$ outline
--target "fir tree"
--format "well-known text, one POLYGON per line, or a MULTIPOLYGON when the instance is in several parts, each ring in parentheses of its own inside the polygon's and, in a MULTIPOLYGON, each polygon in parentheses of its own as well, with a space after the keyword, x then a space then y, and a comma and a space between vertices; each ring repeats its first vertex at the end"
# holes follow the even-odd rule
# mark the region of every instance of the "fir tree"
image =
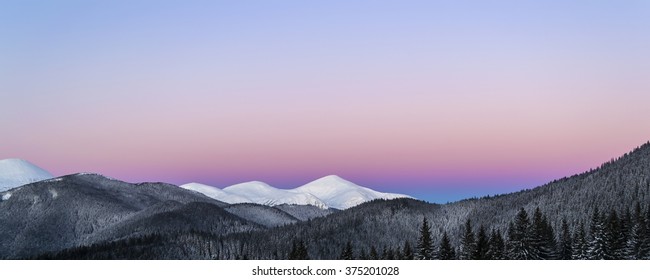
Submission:
POLYGON ((470 219, 468 219, 465 224, 463 235, 461 237, 461 246, 459 254, 459 258, 463 260, 468 260, 472 259, 474 255, 475 245, 476 245, 474 235, 472 230, 471 223, 470 219))
POLYGON ((508 231, 507 254, 509 259, 516 260, 523 260, 534 259, 537 255, 534 251, 531 235, 531 229, 530 231, 531 224, 526 211, 522 207, 516 217, 515 222, 511 224, 508 231))
POLYGON ((370 251, 369 259, 372 260, 379 260, 380 258, 376 248, 374 245, 372 245, 370 251))
POLYGON ((607 248, 607 241, 604 222, 598 208, 596 207, 592 216, 590 230, 590 238, 589 242, 588 253, 589 259, 596 260, 601 260, 606 259, 608 255, 607 248))
POLYGON ((407 239, 404 244, 403 251, 402 255, 404 260, 412 260, 414 259, 414 255, 412 247, 409 241, 407 239))
POLYGON ((365 250, 366 249, 362 249, 360 253, 359 258, 361 260, 368 260, 369 258, 365 250))
POLYGON ((567 221, 564 217, 562 220, 560 237, 558 247, 558 258, 562 260, 571 260, 573 257, 573 242, 567 221))
POLYGON ((584 224, 581 222, 578 228, 575 232, 573 238, 572 259, 577 260, 585 260, 589 258, 588 249, 589 244, 588 243, 586 234, 584 224))
POLYGON ((307 248, 302 240, 298 241, 298 242, 294 241, 292 245, 292 248, 288 256, 289 261, 290 260, 307 260, 309 259, 308 252, 307 248))
POLYGON ((641 209, 640 202, 635 205, 634 213, 632 219, 632 224, 627 242, 626 247, 625 253, 628 259, 638 260, 644 258, 647 253, 647 249, 646 222, 641 209))
POLYGON ((455 253, 453 248, 451 245, 447 232, 445 231, 443 234, 440 244, 438 253, 437 254, 438 259, 443 260, 452 260, 456 258, 455 253))
POLYGON ((536 208, 533 217, 532 225, 530 231, 532 249, 530 252, 530 258, 535 259, 553 259, 555 256, 555 250, 556 244, 554 235, 554 232, 545 215, 543 215, 540 209, 536 208))
POLYGON ((349 241, 348 241, 341 254, 340 259, 343 260, 353 260, 354 258, 354 256, 351 242, 349 241))
POLYGON ((473 254, 472 259, 479 260, 483 260, 487 259, 487 252, 489 249, 489 239, 485 231, 485 229, 483 225, 481 225, 477 234, 474 250, 473 254))
POLYGON ((431 232, 430 227, 427 221, 426 217, 425 217, 420 228, 420 235, 417 246, 416 251, 416 259, 421 260, 429 260, 433 258, 433 253, 432 255, 433 249, 432 243, 431 232))
POLYGON ((614 260, 622 258, 624 245, 624 239, 622 235, 621 228, 621 222, 615 210, 611 210, 609 215, 606 221, 605 230, 605 240, 606 244, 605 251, 605 259, 614 260))
POLYGON ((497 260, 501 260, 505 259, 505 242, 502 236, 500 231, 492 230, 488 244, 488 250, 486 254, 486 259, 497 260))

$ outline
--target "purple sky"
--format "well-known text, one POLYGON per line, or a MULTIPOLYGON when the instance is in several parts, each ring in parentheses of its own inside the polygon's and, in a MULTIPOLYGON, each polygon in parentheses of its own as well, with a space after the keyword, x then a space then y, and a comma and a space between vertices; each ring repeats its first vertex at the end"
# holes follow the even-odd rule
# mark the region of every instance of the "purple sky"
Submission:
POLYGON ((503 1, 487 4, 482 1, 283 1, 272 4, 268 1, 118 1, 95 3, 84 1, 4 1, 0 7, 0 158, 24 158, 57 175, 86 171, 96 172, 128 181, 163 181, 179 184, 196 181, 221 187, 249 180, 263 180, 277 187, 294 187, 328 174, 337 174, 356 183, 384 191, 404 193, 437 202, 531 188, 557 178, 581 172, 628 151, 650 139, 650 3, 646 1, 503 1))

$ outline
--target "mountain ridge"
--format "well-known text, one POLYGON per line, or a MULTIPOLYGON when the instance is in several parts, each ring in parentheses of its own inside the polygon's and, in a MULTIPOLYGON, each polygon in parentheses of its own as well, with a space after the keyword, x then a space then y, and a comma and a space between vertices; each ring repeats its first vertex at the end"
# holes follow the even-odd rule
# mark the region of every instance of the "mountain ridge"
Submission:
POLYGON ((377 199, 412 198, 410 196, 402 194, 379 192, 369 188, 360 186, 336 175, 329 175, 310 182, 297 188, 289 189, 281 189, 273 187, 261 181, 253 181, 236 184, 221 189, 211 186, 198 183, 192 183, 181 185, 180 187, 202 193, 207 196, 226 202, 231 201, 237 203, 253 203, 273 206, 282 204, 297 205, 312 205, 323 209, 328 208, 332 208, 342 210, 370 201, 377 199))

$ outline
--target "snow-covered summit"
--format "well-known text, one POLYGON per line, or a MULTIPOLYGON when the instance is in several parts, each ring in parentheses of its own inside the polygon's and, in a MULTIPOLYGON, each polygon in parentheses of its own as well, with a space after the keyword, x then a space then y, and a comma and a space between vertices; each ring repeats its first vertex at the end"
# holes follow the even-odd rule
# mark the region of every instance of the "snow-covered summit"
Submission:
POLYGON ((199 192, 209 197, 228 203, 244 203, 246 202, 273 206, 274 205, 288 204, 301 205, 313 205, 324 209, 327 208, 346 209, 371 200, 380 199, 390 199, 410 196, 400 194, 384 193, 375 191, 366 187, 362 187, 335 175, 331 175, 319 179, 297 188, 293 189, 279 189, 271 186, 263 182, 255 181, 238 184, 221 189, 214 187, 196 183, 192 183, 180 186, 183 188, 199 192))
POLYGON ((223 189, 226 193, 234 194, 248 198, 254 203, 266 205, 279 205, 284 204, 307 205, 313 205, 322 208, 328 208, 328 205, 316 197, 308 193, 301 193, 291 192, 291 190, 277 189, 265 183, 257 181, 252 181, 231 186, 223 189))
POLYGON ((411 198, 409 196, 401 194, 387 193, 378 192, 369 188, 363 187, 335 175, 329 175, 292 190, 294 192, 305 193, 309 193, 317 197, 326 203, 330 207, 338 209, 346 209, 371 200, 380 199, 411 198))
POLYGON ((242 203, 253 203, 250 199, 239 195, 226 192, 216 187, 211 186, 198 183, 190 183, 179 186, 182 188, 190 190, 201 193, 211 198, 224 202, 231 204, 242 203))
POLYGON ((52 174, 33 164, 23 159, 5 159, 0 161, 0 192, 2 192, 27 184, 39 181, 53 178, 52 174))

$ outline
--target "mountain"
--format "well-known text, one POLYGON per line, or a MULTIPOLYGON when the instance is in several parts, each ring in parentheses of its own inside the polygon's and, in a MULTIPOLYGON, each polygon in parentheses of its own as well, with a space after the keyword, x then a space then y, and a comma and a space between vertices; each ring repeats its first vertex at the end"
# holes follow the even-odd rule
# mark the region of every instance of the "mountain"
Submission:
POLYGON ((185 234, 163 233, 155 241, 134 239, 127 243, 103 243, 97 251, 89 247, 76 248, 54 258, 132 258, 130 249, 155 247, 156 251, 144 250, 155 258, 205 258, 217 256, 223 259, 285 259, 290 253, 292 242, 304 242, 310 259, 337 259, 348 242, 352 245, 354 258, 404 258, 404 248, 409 246, 411 252, 415 251, 423 218, 429 222, 433 245, 438 249, 443 234, 447 233, 452 249, 464 257, 464 248, 462 240, 468 230, 479 240, 479 228, 483 227, 492 241, 501 238, 501 258, 511 259, 520 258, 511 252, 522 243, 515 231, 522 226, 528 239, 544 245, 545 258, 560 258, 552 252, 562 247, 584 253, 572 254, 568 258, 587 259, 609 258, 650 259, 649 243, 650 221, 650 142, 631 152, 587 172, 556 180, 542 186, 509 194, 464 200, 441 205, 405 198, 389 200, 373 200, 345 210, 284 226, 218 236, 207 237, 200 235, 189 237, 185 234), (539 236, 529 235, 540 231, 555 241, 542 243, 539 236), (568 248, 561 243, 566 232, 570 236, 568 248), (600 248, 609 248, 605 256, 594 255, 600 248), (179 239, 193 241, 179 244, 179 239), (567 221, 565 230, 562 221, 567 221), (471 227, 465 228, 469 220, 471 227))
POLYGON ((227 203, 231 204, 240 203, 252 203, 253 201, 243 196, 231 193, 226 192, 218 188, 198 183, 190 183, 179 186, 182 188, 196 192, 200 193, 211 198, 227 203))
POLYGON ((273 227, 291 224, 298 222, 299 219, 278 208, 258 204, 248 203, 243 203, 241 204, 236 204, 225 207, 224 210, 239 217, 267 227, 273 227))
POLYGON ((5 159, 0 161, 0 192, 8 190, 27 184, 39 181, 53 178, 52 174, 25 160, 19 159, 5 159))
POLYGON ((308 220, 326 216, 339 211, 333 208, 326 208, 328 209, 321 208, 311 205, 293 205, 284 204, 278 205, 273 207, 283 211, 301 221, 306 221, 308 220))
POLYGON ((386 193, 378 192, 368 188, 362 187, 335 175, 331 175, 316 180, 297 188, 290 190, 291 192, 311 194, 321 200, 330 207, 337 209, 347 209, 368 201, 380 199, 410 198, 409 196, 400 194, 386 193))
POLYGON ((261 225, 243 219, 224 210, 226 204, 197 193, 179 188, 173 185, 162 183, 152 183, 130 184, 95 174, 75 174, 29 184, 0 193, 6 199, 0 200, 0 258, 23 258, 54 251, 101 242, 113 241, 159 233, 185 232, 190 230, 223 234, 262 229, 261 225))
POLYGON ((281 189, 275 188, 263 182, 255 181, 238 184, 221 189, 214 187, 197 183, 192 183, 180 186, 180 187, 198 192, 215 199, 228 203, 253 203, 272 206, 285 204, 292 205, 311 205, 324 209, 331 208, 343 210, 372 200, 379 199, 409 198, 409 196, 398 194, 386 193, 378 192, 368 188, 359 186, 353 183, 335 175, 331 175, 319 179, 297 188, 293 189, 281 189))
MULTIPOLYGON (((304 244, 309 259, 337 259, 348 243, 352 246, 354 258, 388 259, 404 257, 406 251, 416 252, 422 223, 425 217, 430 227, 431 239, 437 253, 443 235, 447 234, 451 251, 456 251, 456 258, 527 259, 650 259, 650 142, 630 152, 587 172, 556 180, 537 188, 501 195, 470 199, 444 204, 433 204, 408 198, 376 199, 340 211, 307 205, 227 204, 195 192, 164 183, 131 184, 92 174, 79 174, 33 183, 0 193, 5 199, 0 201, 0 258, 113 259, 286 259, 291 253, 291 244, 304 244), (486 252, 501 254, 488 256, 486 252)), ((353 198, 365 189, 333 176, 329 176, 288 192, 321 195, 323 201, 340 202, 338 194, 353 198)), ((235 193, 275 194, 277 189, 262 183, 253 182, 230 188, 235 193)))
POLYGON ((299 193, 275 188, 265 183, 256 181, 252 181, 231 186, 224 188, 223 191, 232 194, 245 197, 254 203, 273 206, 274 205, 288 204, 305 205, 313 205, 322 208, 327 208, 328 206, 316 197, 308 193, 299 193))

